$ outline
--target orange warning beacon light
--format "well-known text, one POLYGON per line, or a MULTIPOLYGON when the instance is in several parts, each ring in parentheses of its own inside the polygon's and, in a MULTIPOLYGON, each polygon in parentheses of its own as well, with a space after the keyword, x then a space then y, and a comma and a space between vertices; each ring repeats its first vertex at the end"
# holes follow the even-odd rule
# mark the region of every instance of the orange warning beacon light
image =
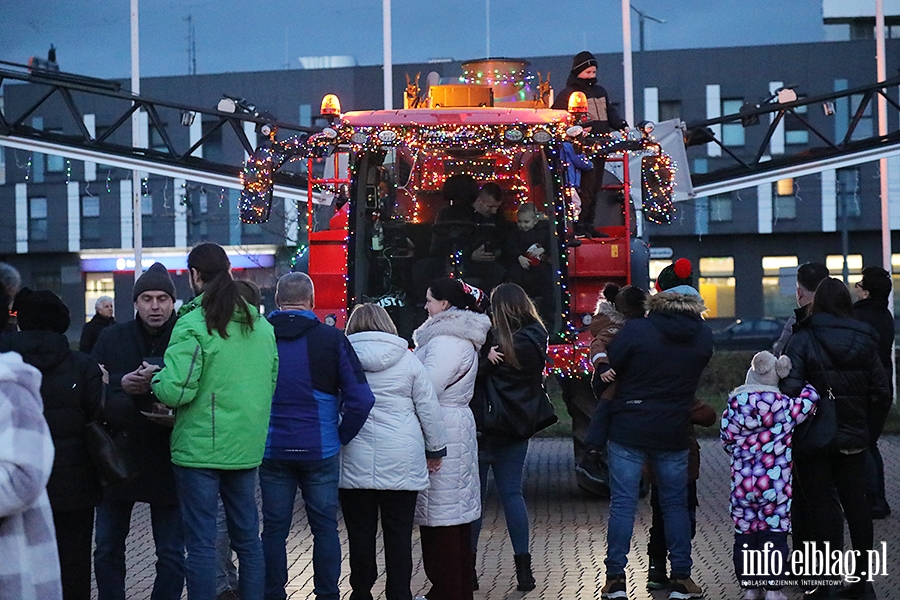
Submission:
POLYGON ((586 95, 580 91, 575 91, 570 94, 568 101, 568 112, 574 116, 577 122, 587 116, 588 106, 586 95))

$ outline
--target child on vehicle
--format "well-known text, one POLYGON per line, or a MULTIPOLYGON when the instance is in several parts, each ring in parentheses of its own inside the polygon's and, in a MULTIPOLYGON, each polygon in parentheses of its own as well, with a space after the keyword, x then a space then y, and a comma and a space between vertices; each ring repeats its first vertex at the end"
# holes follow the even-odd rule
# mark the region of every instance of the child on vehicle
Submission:
POLYGON ((779 586, 764 586, 764 579, 745 572, 744 557, 747 551, 763 550, 767 545, 771 552, 780 553, 783 565, 789 565, 787 538, 791 528, 791 448, 794 428, 811 415, 819 396, 813 387, 807 383, 798 398, 790 398, 779 391, 778 382, 791 371, 791 360, 786 355, 777 359, 767 350, 754 355, 744 384, 731 392, 722 418, 720 435, 731 458, 731 514, 735 527, 733 555, 736 574, 745 592, 743 600, 786 600, 779 586))

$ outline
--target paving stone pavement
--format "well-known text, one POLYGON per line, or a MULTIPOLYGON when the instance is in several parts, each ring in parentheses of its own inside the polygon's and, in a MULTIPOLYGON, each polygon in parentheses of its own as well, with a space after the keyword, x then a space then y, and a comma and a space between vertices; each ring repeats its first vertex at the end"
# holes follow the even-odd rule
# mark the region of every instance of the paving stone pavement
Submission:
MULTIPOLYGON (((536 439, 531 442, 526 465, 525 493, 532 527, 532 552, 537 589, 529 593, 516 592, 513 552, 497 497, 492 493, 485 507, 485 517, 477 559, 481 589, 475 593, 475 600, 538 600, 599 600, 605 574, 603 566, 608 502, 583 493, 574 483, 571 441, 564 439, 536 439)), ((729 474, 727 457, 717 439, 701 440, 702 469, 698 487, 697 533, 693 542, 694 580, 705 588, 709 600, 741 599, 742 595, 734 576, 731 555, 733 536, 728 509, 729 474)), ((887 519, 875 521, 875 543, 887 542, 888 576, 876 579, 875 585, 880 599, 900 600, 900 486, 900 436, 888 436, 879 443, 885 460, 888 499, 897 512, 887 519)), ((149 512, 144 504, 135 507, 128 543, 127 597, 131 600, 149 599, 154 576, 154 557, 149 512)), ((288 597, 294 600, 312 598, 312 540, 299 496, 287 548, 289 569, 288 597)), ((628 585, 632 600, 660 600, 667 597, 667 591, 648 592, 645 588, 647 565, 645 549, 650 522, 649 500, 640 501, 628 567, 628 585)), ((427 583, 421 565, 418 535, 414 533, 412 592, 422 592, 427 583)), ((342 522, 340 528, 344 558, 341 583, 342 599, 350 595, 346 537, 342 522)), ((383 599, 383 573, 372 592, 376 599, 383 599)), ((785 590, 791 600, 799 600, 803 595, 795 588, 785 590)), ((379 541, 379 566, 384 567, 379 541)))

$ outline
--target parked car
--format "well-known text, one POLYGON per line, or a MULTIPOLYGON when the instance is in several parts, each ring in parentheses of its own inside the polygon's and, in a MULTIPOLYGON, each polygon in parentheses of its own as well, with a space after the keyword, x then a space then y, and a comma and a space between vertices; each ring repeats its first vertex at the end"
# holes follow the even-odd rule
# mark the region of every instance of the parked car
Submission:
POLYGON ((751 350, 756 351, 771 350, 774 343, 779 337, 785 323, 785 319, 769 318, 758 318, 756 319, 739 319, 730 325, 713 332, 713 338, 716 349, 727 350, 751 350))

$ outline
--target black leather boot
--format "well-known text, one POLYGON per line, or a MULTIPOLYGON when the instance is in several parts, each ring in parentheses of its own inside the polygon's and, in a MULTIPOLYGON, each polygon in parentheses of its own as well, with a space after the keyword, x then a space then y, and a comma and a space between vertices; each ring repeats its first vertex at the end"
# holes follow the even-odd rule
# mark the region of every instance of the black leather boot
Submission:
POLYGON ((517 581, 518 584, 516 589, 519 591, 530 591, 535 589, 536 584, 531 567, 531 555, 528 553, 514 555, 517 581))

